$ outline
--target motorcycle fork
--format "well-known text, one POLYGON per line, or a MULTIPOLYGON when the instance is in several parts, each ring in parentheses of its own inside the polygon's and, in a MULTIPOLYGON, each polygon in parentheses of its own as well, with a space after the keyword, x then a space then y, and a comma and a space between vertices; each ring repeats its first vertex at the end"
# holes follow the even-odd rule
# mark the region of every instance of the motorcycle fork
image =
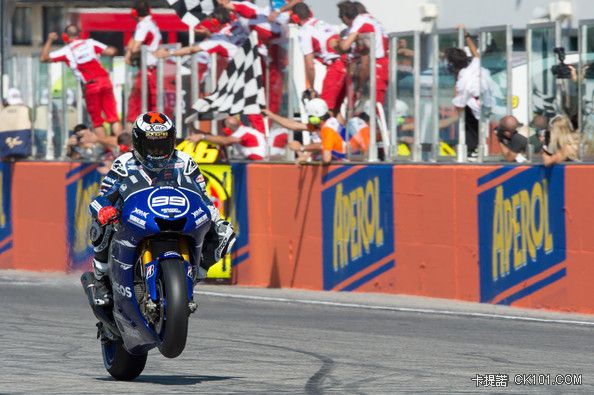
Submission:
MULTIPOLYGON (((160 251, 153 251, 150 240, 145 240, 141 247, 141 258, 143 275, 146 280, 147 290, 149 298, 154 302, 157 302, 156 285, 156 279, 158 276, 158 268, 157 261, 154 257, 159 255, 160 251)), ((177 242, 177 246, 179 253, 188 264, 188 276, 191 280, 188 285, 193 288, 194 277, 197 273, 197 270, 195 270, 190 259, 190 254, 188 242, 186 238, 180 237, 177 242)))

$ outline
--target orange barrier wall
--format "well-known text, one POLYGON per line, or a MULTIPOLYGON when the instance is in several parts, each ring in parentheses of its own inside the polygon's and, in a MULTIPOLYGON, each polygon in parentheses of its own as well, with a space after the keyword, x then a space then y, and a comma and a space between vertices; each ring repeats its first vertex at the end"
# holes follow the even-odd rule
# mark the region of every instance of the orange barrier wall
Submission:
MULTIPOLYGON (((239 235, 233 253, 233 280, 236 284, 267 287, 288 287, 323 290, 397 293, 558 310, 594 313, 594 289, 589 285, 594 273, 594 234, 591 230, 594 219, 594 190, 588 186, 594 177, 594 165, 556 166, 549 170, 541 166, 451 165, 368 165, 330 167, 256 164, 233 164, 233 201, 231 210, 239 235)), ((0 219, 0 267, 44 271, 65 271, 88 267, 91 251, 86 240, 87 206, 96 192, 98 177, 93 164, 39 163, 6 164, 0 169, 2 192, 0 219)))
POLYGON ((235 282, 240 285, 396 293, 577 312, 594 313, 594 292, 588 283, 594 276, 594 233, 589 230, 594 222, 594 212, 590 208, 594 192, 588 185, 594 174, 594 166, 557 166, 551 170, 541 167, 445 165, 441 166, 417 165, 335 166, 328 168, 309 166, 249 164, 245 179, 249 212, 249 257, 234 267, 235 282))
POLYGON ((4 241, 0 241, 0 268, 4 269, 9 268, 42 271, 67 271, 74 268, 80 268, 88 266, 91 251, 88 245, 86 231, 75 231, 86 228, 88 221, 88 204, 97 191, 97 182, 99 177, 95 170, 97 165, 65 162, 17 162, 10 165, 11 185, 2 191, 3 200, 12 202, 9 214, 12 231, 10 249, 5 252, 1 249, 4 241), (8 259, 3 257, 8 254, 8 259))

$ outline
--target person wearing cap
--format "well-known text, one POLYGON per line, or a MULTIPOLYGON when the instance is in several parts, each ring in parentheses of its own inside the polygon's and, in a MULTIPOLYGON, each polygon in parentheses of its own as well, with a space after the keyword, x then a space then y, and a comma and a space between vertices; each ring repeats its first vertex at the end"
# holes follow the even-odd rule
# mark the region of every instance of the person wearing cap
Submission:
POLYGON ((504 159, 509 162, 515 162, 522 163, 527 161, 526 156, 525 156, 528 144, 528 139, 518 132, 518 128, 523 125, 513 116, 509 115, 502 118, 501 119, 497 128, 496 127, 497 136, 502 154, 504 159))
POLYGON ((2 120, 0 124, 0 158, 4 159, 9 158, 17 159, 31 155, 32 141, 32 132, 31 111, 25 104, 18 89, 14 88, 9 88, 5 102, 6 106, 0 110, 0 116, 2 120))
POLYGON ((305 146, 295 142, 289 147, 299 153, 301 157, 305 159, 309 155, 321 152, 322 156, 322 163, 327 164, 335 160, 342 160, 345 158, 346 144, 341 132, 345 129, 334 116, 329 112, 329 108, 325 101, 319 98, 315 98, 306 103, 306 110, 308 117, 308 123, 306 124, 280 116, 268 110, 263 110, 270 120, 291 131, 308 131, 314 133, 314 143, 305 146))
POLYGON ((264 134, 253 128, 248 127, 242 124, 236 117, 228 116, 224 121, 225 126, 223 130, 226 135, 214 135, 202 132, 191 134, 187 139, 195 144, 201 141, 205 141, 209 143, 224 146, 230 146, 240 159, 253 160, 264 160, 266 153, 266 142, 264 134))
POLYGON ((9 88, 8 91, 6 99, 6 105, 11 106, 21 105, 25 105, 20 92, 17 88, 9 88))

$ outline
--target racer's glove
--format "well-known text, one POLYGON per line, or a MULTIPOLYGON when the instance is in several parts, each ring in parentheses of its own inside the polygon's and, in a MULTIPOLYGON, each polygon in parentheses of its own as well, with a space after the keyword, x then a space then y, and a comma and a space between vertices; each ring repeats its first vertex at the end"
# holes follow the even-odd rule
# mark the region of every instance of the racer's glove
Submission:
POLYGON ((217 221, 212 223, 211 227, 205 237, 203 247, 201 265, 205 270, 207 270, 226 255, 232 248, 236 240, 236 236, 231 224, 228 222, 220 219, 217 221))
POLYGON ((118 220, 118 212, 116 208, 112 206, 105 206, 100 209, 98 213, 98 220, 101 225, 104 225, 117 222, 118 220))

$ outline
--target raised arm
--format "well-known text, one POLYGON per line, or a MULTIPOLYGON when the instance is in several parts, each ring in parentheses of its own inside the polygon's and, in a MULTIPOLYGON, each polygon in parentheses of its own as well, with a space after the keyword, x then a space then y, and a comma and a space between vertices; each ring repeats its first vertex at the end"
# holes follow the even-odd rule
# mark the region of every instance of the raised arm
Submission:
POLYGON ((101 55, 111 57, 116 56, 118 52, 117 48, 116 48, 112 46, 108 46, 102 51, 101 55))
POLYGON ((213 135, 204 133, 199 133, 189 136, 189 140, 195 143, 202 141, 206 141, 206 142, 218 145, 224 146, 228 146, 240 142, 240 139, 234 137, 228 136, 213 135))
POLYGON ((287 129, 294 131, 308 131, 308 127, 303 123, 286 118, 274 113, 267 109, 262 111, 274 122, 287 129))
POLYGON ((49 55, 51 47, 53 44, 58 38, 58 34, 56 32, 53 32, 49 33, 40 54, 40 61, 44 63, 47 63, 51 61, 51 59, 49 55))

